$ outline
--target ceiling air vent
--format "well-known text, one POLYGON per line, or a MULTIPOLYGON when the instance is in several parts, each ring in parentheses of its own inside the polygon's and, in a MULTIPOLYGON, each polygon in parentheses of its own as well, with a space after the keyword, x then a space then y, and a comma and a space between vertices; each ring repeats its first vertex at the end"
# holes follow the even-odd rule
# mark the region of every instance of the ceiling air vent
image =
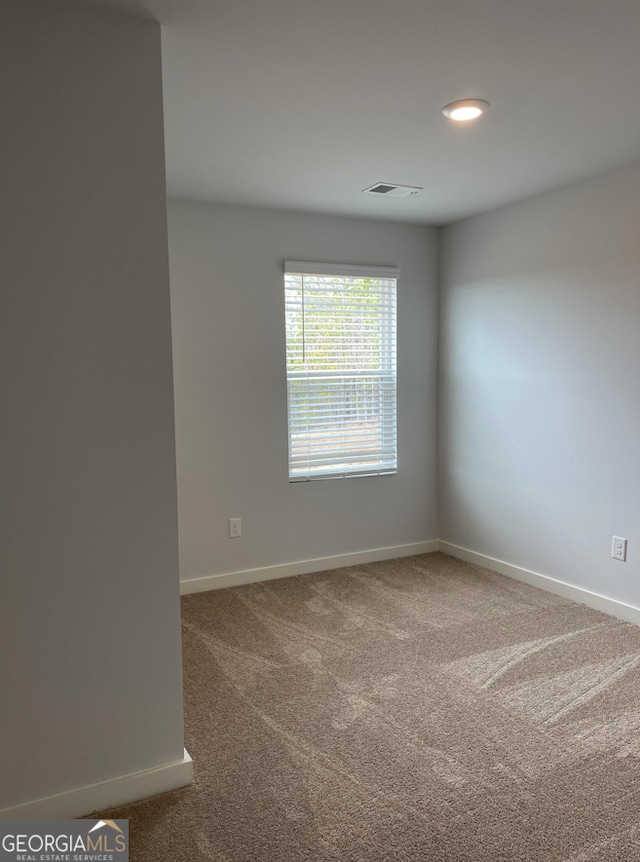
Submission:
POLYGON ((364 193, 383 195, 390 197, 404 197, 416 194, 422 190, 420 187, 416 187, 387 183, 379 182, 370 187, 363 190, 364 193))

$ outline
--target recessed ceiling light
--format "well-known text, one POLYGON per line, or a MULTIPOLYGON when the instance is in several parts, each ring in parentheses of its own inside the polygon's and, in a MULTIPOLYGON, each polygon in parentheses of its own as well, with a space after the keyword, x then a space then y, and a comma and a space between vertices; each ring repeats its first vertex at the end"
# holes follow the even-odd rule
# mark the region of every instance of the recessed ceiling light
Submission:
POLYGON ((466 99, 452 102, 441 109, 444 116, 457 122, 464 122, 476 119, 482 115, 490 105, 487 101, 478 99, 466 99))

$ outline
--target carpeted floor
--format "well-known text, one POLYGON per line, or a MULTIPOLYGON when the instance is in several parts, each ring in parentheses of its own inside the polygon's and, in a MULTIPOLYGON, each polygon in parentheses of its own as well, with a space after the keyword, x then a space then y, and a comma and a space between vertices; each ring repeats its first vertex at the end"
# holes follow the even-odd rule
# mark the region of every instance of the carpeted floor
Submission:
POLYGON ((208 860, 220 862, 539 862, 631 862, 640 859, 640 628, 438 553, 189 596, 183 599, 186 745, 195 762, 194 787, 111 812, 110 817, 129 817, 133 862, 208 860))

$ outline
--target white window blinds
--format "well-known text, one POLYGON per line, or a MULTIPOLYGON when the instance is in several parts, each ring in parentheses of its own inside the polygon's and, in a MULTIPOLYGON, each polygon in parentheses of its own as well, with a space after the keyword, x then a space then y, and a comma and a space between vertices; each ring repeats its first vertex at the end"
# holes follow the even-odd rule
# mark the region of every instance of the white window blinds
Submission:
POLYGON ((285 261, 286 340, 290 481, 390 473, 397 472, 396 285, 400 273, 398 269, 285 261))

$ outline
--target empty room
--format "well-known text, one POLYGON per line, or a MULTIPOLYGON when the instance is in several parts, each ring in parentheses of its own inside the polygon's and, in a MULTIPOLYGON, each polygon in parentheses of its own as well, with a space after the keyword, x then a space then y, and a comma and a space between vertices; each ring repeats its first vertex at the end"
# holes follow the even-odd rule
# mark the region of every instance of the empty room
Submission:
POLYGON ((90 820, 128 841, 109 861, 326 862, 640 862, 640 122, 635 87, 640 78, 640 5, 634 0, 396 0, 5 0, 0 11, 2 118, 0 300, 1 469, 0 734, 0 859, 27 859, 29 824, 90 820))

